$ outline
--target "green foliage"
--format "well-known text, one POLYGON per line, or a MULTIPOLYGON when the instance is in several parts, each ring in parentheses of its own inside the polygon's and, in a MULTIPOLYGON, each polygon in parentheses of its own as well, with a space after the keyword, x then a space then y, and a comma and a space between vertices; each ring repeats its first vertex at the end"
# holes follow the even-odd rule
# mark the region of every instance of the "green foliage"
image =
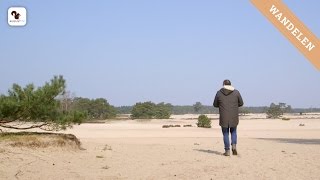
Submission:
POLYGON ((110 105, 106 99, 102 98, 94 99, 83 98, 79 97, 81 98, 75 98, 73 101, 72 105, 72 109, 79 111, 87 112, 86 113, 89 119, 110 119, 115 117, 116 115, 116 109, 112 106, 110 105))
POLYGON ((172 107, 172 113, 175 114, 195 114, 199 113, 200 114, 213 114, 218 113, 218 108, 214 108, 213 106, 202 105, 202 106, 198 112, 195 112, 195 110, 194 106, 188 105, 182 106, 176 105, 172 107))
POLYGON ((292 105, 288 105, 287 107, 286 105, 284 112, 287 113, 292 113, 293 111, 292 107, 290 106, 292 105))
POLYGON ((134 105, 131 112, 131 118, 134 119, 150 119, 154 118, 154 113, 155 107, 156 105, 154 103, 150 102, 145 102, 143 103, 139 102, 134 105))
POLYGON ((87 119, 87 114, 85 112, 77 111, 72 111, 68 112, 64 112, 59 114, 57 114, 59 118, 57 120, 58 123, 51 125, 55 127, 55 129, 62 129, 64 130, 72 124, 81 124, 84 119, 87 119))
POLYGON ((133 106, 122 106, 118 107, 115 107, 117 111, 117 113, 122 114, 130 114, 132 110, 133 106))
POLYGON ((283 110, 281 109, 281 105, 279 105, 281 104, 277 105, 273 103, 272 102, 266 113, 267 114, 267 118, 271 118, 273 119, 280 118, 283 114, 283 110))
POLYGON ((171 109, 172 105, 170 104, 161 103, 157 104, 154 103, 149 101, 150 102, 145 102, 141 103, 141 102, 135 104, 132 109, 131 112, 131 118, 134 119, 151 119, 155 118, 160 119, 169 119, 171 114, 171 109))
POLYGON ((244 107, 240 107, 239 110, 239 114, 243 116, 245 116, 245 115, 250 113, 250 110, 248 108, 244 107))
POLYGON ((200 127, 207 128, 211 128, 211 120, 205 115, 200 115, 198 118, 197 126, 200 127))
POLYGON ((202 106, 201 102, 196 102, 193 106, 195 112, 197 113, 201 110, 199 109, 202 109, 203 105, 202 106))
MULTIPOLYGON (((218 108, 214 108, 213 106, 205 105, 203 105, 199 112, 195 112, 194 106, 190 105, 173 105, 172 108, 172 114, 180 115, 181 114, 193 114, 197 113, 202 114, 217 114, 218 112, 218 108)), ((260 106, 258 107, 240 107, 239 112, 240 114, 244 115, 248 113, 266 113, 269 108, 269 106, 260 106)), ((320 108, 293 108, 288 105, 287 107, 286 105, 285 113, 297 113, 304 112, 302 113, 320 112, 320 108)), ((116 107, 118 113, 121 114, 130 114, 133 107, 134 106, 119 106, 121 107, 116 107)))
MULTIPOLYGON (((41 123, 51 130, 57 130, 64 129, 71 126, 74 123, 80 123, 85 118, 85 114, 80 112, 75 111, 65 112, 60 111, 60 102, 55 98, 65 92, 65 81, 62 76, 55 76, 50 82, 46 82, 44 86, 35 88, 33 84, 29 84, 23 88, 17 84, 13 84, 12 88, 8 91, 8 95, 0 95, 0 126, 4 126, 5 123, 18 121, 21 122, 26 122, 41 123)), ((12 126, 5 126, 10 128, 12 126)))
POLYGON ((172 105, 170 104, 166 104, 162 102, 162 103, 157 104, 155 108, 154 113, 156 119, 169 119, 171 115, 171 111, 172 105))
MULTIPOLYGON (((170 105, 170 107, 172 114, 194 114, 196 113, 193 106, 189 105, 182 106, 178 105, 170 105)), ((218 109, 213 107, 214 106, 205 106, 203 105, 201 109, 200 109, 198 113, 205 114, 211 114, 218 113, 218 109)), ((133 108, 133 106, 119 106, 121 107, 116 107, 118 113, 121 114, 130 114, 133 108)))

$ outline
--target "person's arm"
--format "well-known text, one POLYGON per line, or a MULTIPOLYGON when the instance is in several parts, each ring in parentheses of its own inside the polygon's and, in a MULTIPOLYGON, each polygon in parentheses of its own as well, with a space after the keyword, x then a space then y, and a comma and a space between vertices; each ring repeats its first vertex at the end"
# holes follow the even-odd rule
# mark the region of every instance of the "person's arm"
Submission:
POLYGON ((217 91, 217 93, 214 100, 213 105, 215 107, 219 107, 218 93, 217 91))
POLYGON ((238 102, 238 106, 240 107, 244 105, 243 99, 242 98, 240 93, 239 91, 238 102))

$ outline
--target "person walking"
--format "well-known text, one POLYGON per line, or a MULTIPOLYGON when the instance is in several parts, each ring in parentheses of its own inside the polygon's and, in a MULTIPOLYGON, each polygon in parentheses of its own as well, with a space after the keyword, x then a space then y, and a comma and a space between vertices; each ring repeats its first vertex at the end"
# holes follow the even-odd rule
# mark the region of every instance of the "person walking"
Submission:
POLYGON ((229 131, 231 134, 231 140, 232 152, 233 156, 238 154, 236 147, 237 141, 237 127, 239 123, 239 107, 243 106, 243 101, 239 91, 234 88, 231 84, 230 80, 224 80, 223 82, 223 86, 216 94, 213 104, 213 106, 219 108, 219 125, 221 126, 223 137, 225 153, 222 155, 229 156, 230 156, 230 150, 229 131))

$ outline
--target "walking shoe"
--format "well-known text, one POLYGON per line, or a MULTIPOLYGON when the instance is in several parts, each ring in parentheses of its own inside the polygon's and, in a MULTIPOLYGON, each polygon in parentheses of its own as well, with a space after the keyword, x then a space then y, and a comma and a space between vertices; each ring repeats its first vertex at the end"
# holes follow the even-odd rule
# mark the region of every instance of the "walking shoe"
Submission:
POLYGON ((232 153, 233 155, 237 155, 238 154, 236 148, 236 144, 232 144, 232 153))
POLYGON ((225 156, 230 156, 230 150, 225 150, 225 153, 222 154, 225 156))

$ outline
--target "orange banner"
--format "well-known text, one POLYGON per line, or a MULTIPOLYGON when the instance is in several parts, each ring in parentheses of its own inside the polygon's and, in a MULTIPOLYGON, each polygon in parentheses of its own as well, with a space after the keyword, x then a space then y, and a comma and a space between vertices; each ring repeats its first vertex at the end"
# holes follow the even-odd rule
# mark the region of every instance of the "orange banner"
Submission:
POLYGON ((320 40, 300 21, 289 9, 281 0, 251 0, 254 6, 256 6, 261 12, 273 25, 277 27, 280 31, 306 58, 320 71, 320 40))

